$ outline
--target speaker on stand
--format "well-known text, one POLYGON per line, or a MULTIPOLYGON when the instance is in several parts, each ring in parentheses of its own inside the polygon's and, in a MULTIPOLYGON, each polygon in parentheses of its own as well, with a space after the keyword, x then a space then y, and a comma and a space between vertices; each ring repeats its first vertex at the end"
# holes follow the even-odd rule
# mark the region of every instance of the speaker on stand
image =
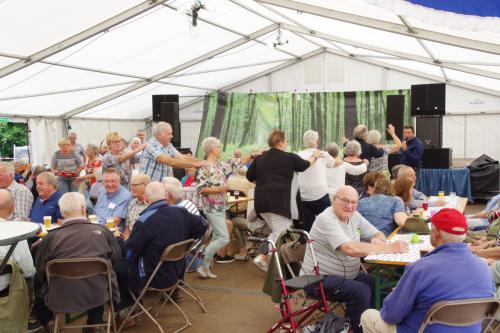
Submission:
POLYGON ((153 122, 157 122, 161 121, 169 123, 172 127, 173 131, 173 137, 171 142, 174 147, 181 147, 181 129, 179 117, 179 95, 152 95, 153 113, 153 122))

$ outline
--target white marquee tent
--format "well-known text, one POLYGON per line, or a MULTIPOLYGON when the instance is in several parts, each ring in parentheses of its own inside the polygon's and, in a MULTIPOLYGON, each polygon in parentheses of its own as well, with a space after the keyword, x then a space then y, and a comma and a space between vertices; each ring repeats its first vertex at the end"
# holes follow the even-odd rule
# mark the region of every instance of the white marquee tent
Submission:
POLYGON ((0 114, 16 121, 28 121, 35 163, 47 162, 68 125, 77 132, 82 143, 97 142, 110 130, 117 130, 126 137, 132 136, 137 128, 147 128, 151 114, 151 94, 180 94, 183 146, 195 148, 202 114, 203 95, 218 90, 247 92, 268 91, 343 91, 389 89, 408 89, 414 83, 447 82, 447 114, 444 121, 444 145, 453 148, 455 157, 473 158, 485 153, 500 159, 497 130, 500 126, 500 18, 469 17, 437 11, 431 16, 403 0, 206 0, 108 0, 104 1, 0 0, 0 114), (198 12, 198 27, 192 27, 192 4, 205 4, 198 12))

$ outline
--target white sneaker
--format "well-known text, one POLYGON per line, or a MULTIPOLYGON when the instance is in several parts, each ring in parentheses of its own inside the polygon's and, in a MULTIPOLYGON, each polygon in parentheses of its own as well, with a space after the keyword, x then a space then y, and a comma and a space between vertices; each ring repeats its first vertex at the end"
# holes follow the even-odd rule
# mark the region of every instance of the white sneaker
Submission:
POLYGON ((265 272, 269 271, 268 270, 268 263, 267 261, 262 259, 261 256, 258 256, 254 258, 252 262, 261 270, 265 272))
POLYGON ((218 276, 210 272, 210 270, 207 270, 202 266, 201 266, 197 268, 196 271, 201 277, 206 278, 214 279, 218 276))

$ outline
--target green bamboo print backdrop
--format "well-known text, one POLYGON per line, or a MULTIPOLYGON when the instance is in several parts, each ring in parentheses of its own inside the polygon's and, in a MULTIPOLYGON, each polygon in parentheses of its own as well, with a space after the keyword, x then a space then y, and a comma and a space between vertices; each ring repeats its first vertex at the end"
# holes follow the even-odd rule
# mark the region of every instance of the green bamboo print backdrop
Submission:
POLYGON ((383 134, 381 139, 385 141, 386 101, 386 95, 405 95, 404 119, 405 123, 410 123, 409 103, 410 90, 385 90, 379 91, 339 92, 291 93, 227 93, 223 92, 207 95, 204 102, 203 119, 198 143, 197 156, 202 157, 200 146, 203 139, 210 136, 218 137, 222 141, 223 158, 231 156, 234 149, 239 148, 245 153, 258 149, 267 147, 267 138, 270 132, 275 129, 280 129, 286 132, 291 152, 303 149, 302 137, 304 132, 309 129, 313 129, 319 132, 321 147, 330 142, 341 143, 344 136, 351 137, 353 128, 358 124, 365 124, 370 129, 377 129, 383 134))

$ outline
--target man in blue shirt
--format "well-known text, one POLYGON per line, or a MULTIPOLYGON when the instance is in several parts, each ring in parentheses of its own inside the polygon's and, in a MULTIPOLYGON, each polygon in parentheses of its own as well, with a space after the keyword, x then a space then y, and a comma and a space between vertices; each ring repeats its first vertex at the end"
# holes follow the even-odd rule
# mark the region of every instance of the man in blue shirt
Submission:
MULTIPOLYGON (((409 333, 417 332, 426 314, 432 305, 440 301, 476 298, 486 298, 494 296, 494 286, 491 273, 485 261, 474 255, 463 241, 467 230, 467 225, 464 215, 454 209, 444 208, 431 218, 432 228, 430 237, 434 250, 419 260, 406 267, 404 274, 393 291, 384 301, 381 311, 370 309, 364 312, 361 318, 361 324, 365 333, 382 333, 386 332, 409 333)), ((425 333, 467 332, 468 333, 481 332, 481 322, 472 325, 463 327, 454 327, 438 324, 427 326, 425 333)))
POLYGON ((50 172, 41 172, 36 178, 37 190, 40 196, 33 202, 30 214, 30 221, 38 223, 43 223, 43 216, 52 216, 52 224, 58 223, 62 222, 63 218, 61 214, 58 202, 62 194, 57 189, 57 178, 50 172))
POLYGON ((113 218, 115 225, 123 224, 127 216, 129 202, 131 201, 132 197, 130 193, 127 189, 120 185, 120 176, 116 169, 112 168, 108 168, 103 171, 102 177, 102 181, 104 188, 99 192, 95 209, 97 219, 101 224, 105 224, 108 218, 113 218))
POLYGON ((415 132, 413 126, 409 125, 405 125, 403 132, 404 140, 401 147, 401 155, 402 155, 400 163, 411 167, 417 169, 422 167, 423 148, 423 144, 421 140, 415 136, 415 132))

